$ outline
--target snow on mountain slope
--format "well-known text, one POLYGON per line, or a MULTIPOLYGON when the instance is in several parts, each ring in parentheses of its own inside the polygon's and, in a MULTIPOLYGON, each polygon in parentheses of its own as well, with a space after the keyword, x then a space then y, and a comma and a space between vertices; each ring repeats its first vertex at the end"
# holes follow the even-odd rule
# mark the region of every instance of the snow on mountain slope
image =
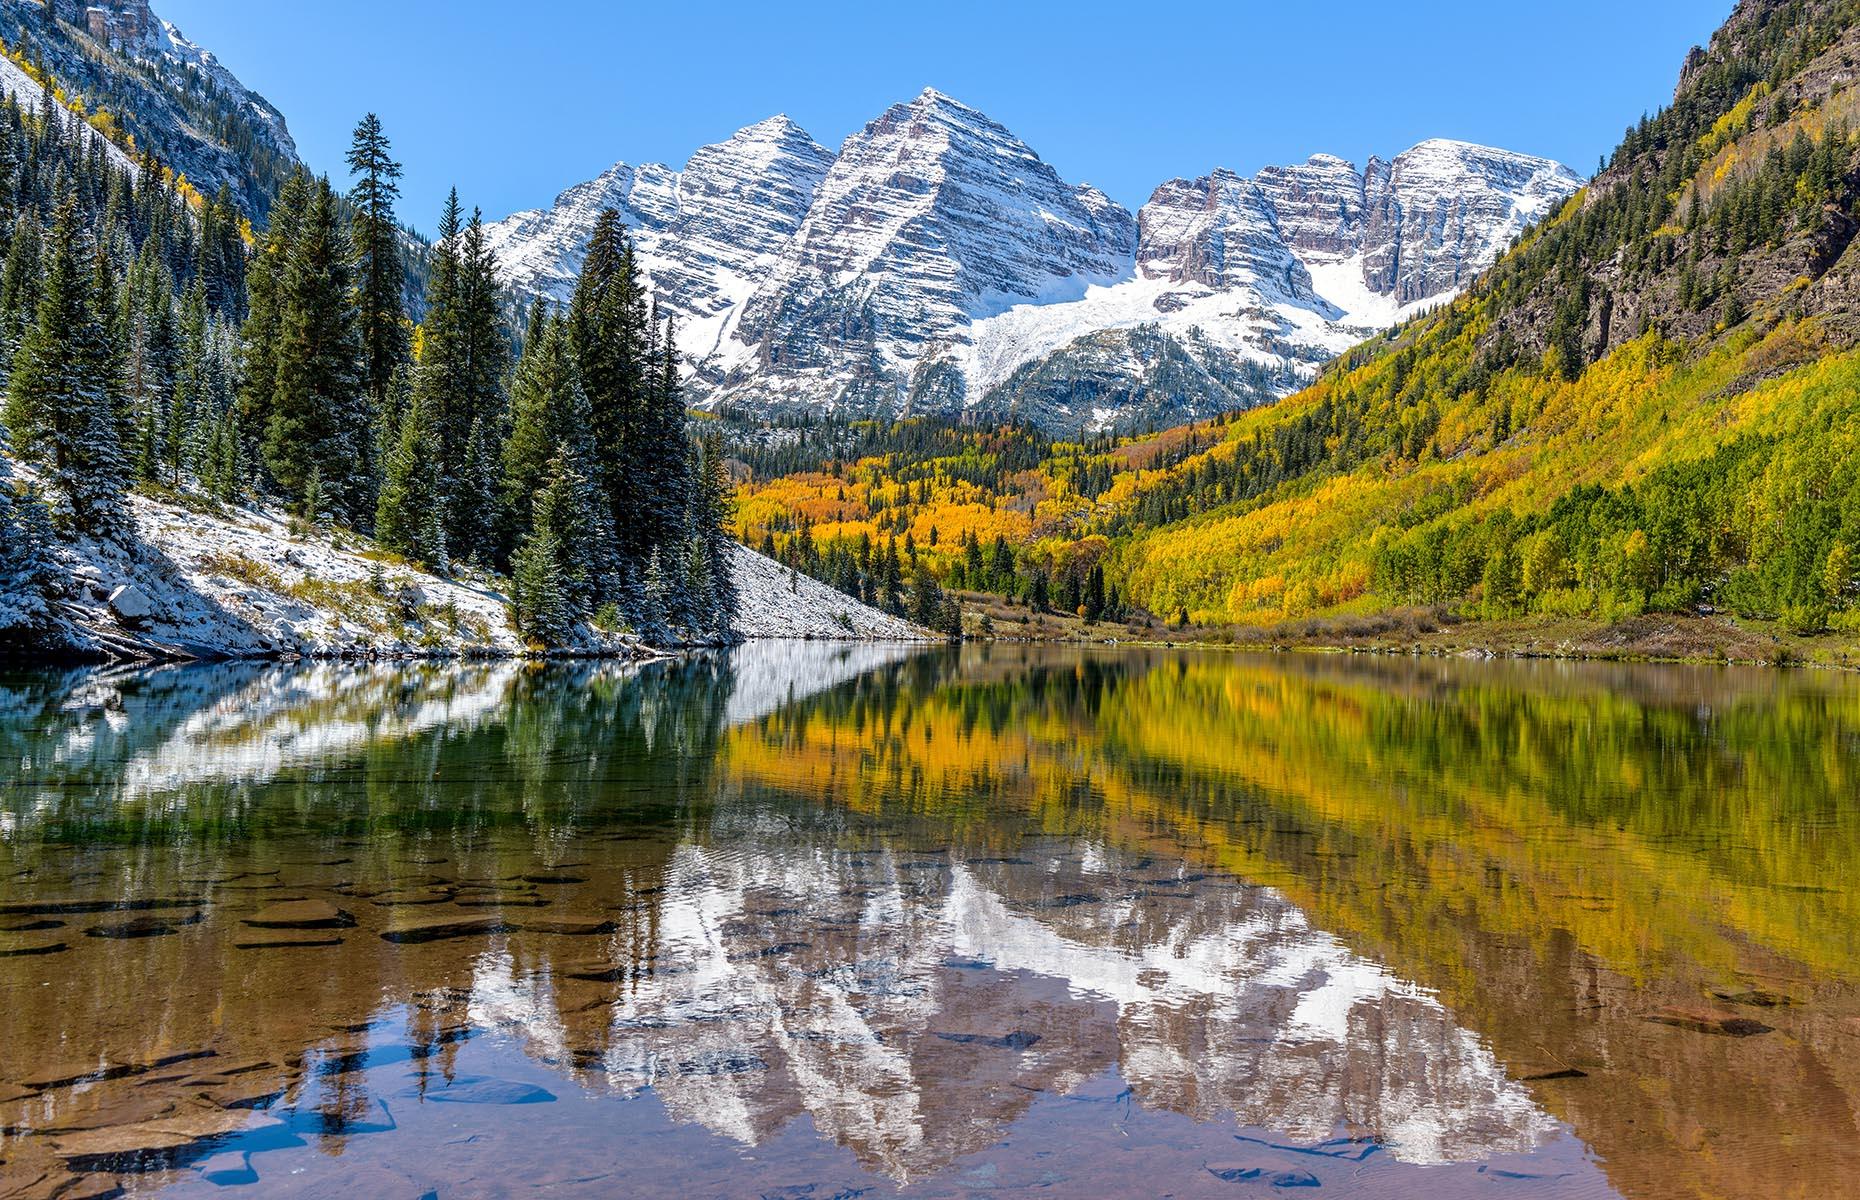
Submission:
MULTIPOLYGON (((209 51, 186 38, 173 24, 157 17, 147 0, 0 0, 0 36, 10 49, 45 67, 68 97, 82 100, 91 111, 107 111, 122 131, 209 196, 225 185, 243 210, 261 220, 283 180, 298 165, 297 150, 279 110, 246 86, 209 51)), ((35 104, 39 88, 28 80, 28 92, 35 104)), ((8 79, 9 92, 20 81, 8 79)))
POLYGON ((1056 430, 1186 419, 1275 399, 1309 380, 1323 362, 1370 334, 1457 292, 1518 234, 1581 186, 1573 172, 1549 160, 1438 138, 1361 169, 1329 154, 1246 178, 1226 169, 1162 184, 1135 218, 1096 189, 1068 183, 1004 126, 929 88, 853 133, 834 156, 780 117, 696 153, 684 171, 623 165, 562 195, 553 208, 518 214, 492 227, 494 244, 515 287, 564 297, 599 209, 615 206, 632 228, 655 293, 682 320, 681 343, 698 403, 757 412, 974 413, 1023 417, 1056 430))
POLYGON ((1458 141, 1432 138, 1398 155, 1383 171, 1374 159, 1365 180, 1364 278, 1372 290, 1409 304, 1455 292, 1492 261, 1522 228, 1550 213, 1581 185, 1582 180, 1567 168, 1551 161, 1458 141))
POLYGON ((828 388, 881 410, 897 405, 914 365, 935 357, 935 347, 964 341, 969 324, 1020 302, 1045 302, 1077 296, 1088 286, 1127 275, 1136 234, 1129 214, 1092 188, 1071 186, 1004 127, 931 88, 892 109, 846 140, 801 227, 749 301, 725 351, 720 392, 741 401, 781 403, 828 388))
MULTIPOLYGON (((42 103, 44 89, 10 59, 0 57, 0 95, 12 98, 23 110, 36 111, 42 103)), ((61 106, 55 106, 54 113, 62 128, 103 146, 105 155, 115 167, 126 170, 132 175, 139 175, 139 168, 125 152, 91 128, 71 111, 61 106)))
POLYGON ((726 319, 734 315, 773 265, 778 252, 798 230, 833 157, 786 116, 777 116, 740 130, 724 142, 698 149, 681 172, 659 164, 617 164, 595 180, 564 191, 550 208, 521 212, 487 226, 487 242, 501 262, 506 280, 521 292, 566 302, 572 291, 597 219, 604 208, 615 208, 629 229, 649 281, 662 306, 678 318, 684 351, 701 357, 716 346, 726 319))

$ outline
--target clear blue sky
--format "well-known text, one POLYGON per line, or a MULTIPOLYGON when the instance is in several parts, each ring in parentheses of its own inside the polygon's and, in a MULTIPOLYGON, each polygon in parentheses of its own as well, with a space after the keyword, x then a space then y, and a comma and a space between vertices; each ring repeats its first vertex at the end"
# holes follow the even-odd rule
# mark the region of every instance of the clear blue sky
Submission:
POLYGON ((1225 166, 1244 172, 1326 150, 1360 162, 1431 136, 1457 137, 1557 157, 1586 175, 1632 119, 1668 100, 1686 47, 1707 40, 1733 0, 1564 0, 1542 5, 1493 0, 1133 1, 955 0, 934 4, 557 0, 153 0, 155 8, 282 109, 307 163, 340 176, 350 128, 365 110, 379 112, 405 166, 403 217, 430 231, 449 185, 492 218, 541 203, 617 161, 683 163, 693 149, 776 112, 786 112, 830 148, 893 103, 932 85, 1002 121, 1070 181, 1094 183, 1134 211, 1160 181, 1225 166))

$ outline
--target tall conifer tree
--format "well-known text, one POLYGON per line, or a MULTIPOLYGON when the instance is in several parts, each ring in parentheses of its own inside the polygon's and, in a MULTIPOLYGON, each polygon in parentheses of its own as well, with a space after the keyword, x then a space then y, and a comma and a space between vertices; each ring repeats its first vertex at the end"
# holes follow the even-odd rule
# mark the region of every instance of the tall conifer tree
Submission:
POLYGON ((47 246, 34 322, 21 341, 10 377, 6 418, 18 451, 45 466, 77 529, 86 533, 116 534, 125 527, 126 464, 108 328, 99 307, 91 238, 83 223, 75 194, 68 192, 60 202, 47 246))
POLYGON ((369 112, 355 128, 346 163, 357 180, 348 198, 354 211, 353 232, 361 329, 363 386, 378 412, 386 408, 395 375, 407 359, 409 347, 403 291, 404 274, 395 208, 403 168, 391 157, 391 146, 376 115, 369 112))
POLYGON ((266 460, 286 495, 304 496, 313 471, 318 477, 327 511, 359 525, 373 516, 371 445, 367 402, 362 392, 360 329, 353 288, 348 239, 339 220, 335 196, 326 179, 317 181, 298 228, 279 291, 277 382, 265 442, 266 460))

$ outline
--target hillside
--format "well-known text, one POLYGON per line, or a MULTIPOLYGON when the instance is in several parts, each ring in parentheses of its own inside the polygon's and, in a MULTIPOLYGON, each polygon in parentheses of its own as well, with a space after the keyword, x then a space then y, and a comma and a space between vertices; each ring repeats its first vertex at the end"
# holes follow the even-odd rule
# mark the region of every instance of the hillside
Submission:
POLYGON ((1313 386, 1269 408, 1147 439, 1052 445, 1031 469, 962 472, 959 453, 925 463, 898 454, 746 488, 744 518, 770 530, 856 531, 861 522, 945 541, 959 502, 1012 542, 1021 593, 1038 573, 1074 574, 1096 563, 1128 600, 1172 621, 1264 623, 1425 603, 1480 617, 1539 615, 1614 621, 1643 611, 1728 612, 1802 631, 1853 627, 1860 590, 1860 389, 1855 202, 1860 196, 1860 144, 1853 132, 1856 6, 1831 0, 1744 0, 1706 48, 1689 55, 1671 106, 1633 126, 1603 172, 1449 306, 1402 325, 1348 354, 1313 386))
MULTIPOLYGON (((532 651, 512 617, 508 581, 465 567, 446 577, 384 550, 366 537, 341 529, 308 530, 268 506, 219 504, 197 496, 144 494, 130 498, 135 538, 116 541, 84 538, 51 546, 46 596, 0 586, 0 659, 13 652, 122 658, 519 657, 532 651)), ((932 637, 909 623, 869 607, 738 546, 730 559, 739 603, 732 625, 735 638, 849 641, 917 641, 932 637)), ((614 658, 646 658, 694 637, 700 644, 713 640, 708 634, 663 630, 652 645, 629 630, 582 621, 557 651, 614 658)), ((31 475, 0 454, 0 502, 31 475)), ((0 533, 11 534, 6 507, 0 504, 0 533)))

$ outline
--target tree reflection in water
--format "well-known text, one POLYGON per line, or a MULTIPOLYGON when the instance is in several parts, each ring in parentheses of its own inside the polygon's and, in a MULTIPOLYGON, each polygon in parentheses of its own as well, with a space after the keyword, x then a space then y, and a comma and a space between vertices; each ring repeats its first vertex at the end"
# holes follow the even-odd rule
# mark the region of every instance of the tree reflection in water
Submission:
POLYGON ((769 646, 653 666, 221 667, 0 678, 0 758, 19 767, 0 795, 0 1184, 43 1189, 121 1177, 139 1187, 482 1191, 523 1184, 596 1194, 862 1187, 1228 1194, 1236 1184, 1347 1183, 1361 1195, 1481 1195, 1498 1172, 1523 1195, 1756 1196, 1840 1188, 1859 1165, 1840 1138, 1796 1154, 1820 1129, 1853 1123, 1860 688, 1844 677, 1682 669, 1491 665, 988 647, 928 654, 889 646, 769 646))

